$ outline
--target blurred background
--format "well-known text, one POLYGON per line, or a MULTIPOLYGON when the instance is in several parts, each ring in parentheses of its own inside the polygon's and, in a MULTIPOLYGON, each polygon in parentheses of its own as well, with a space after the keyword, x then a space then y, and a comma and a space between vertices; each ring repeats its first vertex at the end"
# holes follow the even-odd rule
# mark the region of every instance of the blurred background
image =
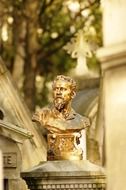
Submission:
POLYGON ((33 111, 38 107, 42 107, 51 102, 51 95, 50 91, 51 87, 51 82, 57 74, 61 74, 70 75, 74 77, 86 78, 97 78, 100 74, 100 70, 99 63, 95 55, 97 49, 102 46, 102 17, 100 4, 100 0, 66 0, 62 1, 56 0, 36 0, 38 1, 30 0, 0 0, 0 53, 16 84, 31 111, 33 111))

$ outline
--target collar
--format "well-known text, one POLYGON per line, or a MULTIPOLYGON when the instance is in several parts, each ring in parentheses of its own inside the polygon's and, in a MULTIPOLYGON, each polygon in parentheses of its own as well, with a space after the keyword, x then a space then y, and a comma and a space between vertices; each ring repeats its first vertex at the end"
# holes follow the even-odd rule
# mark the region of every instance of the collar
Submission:
POLYGON ((69 112, 65 112, 65 110, 63 114, 61 113, 56 109, 55 108, 53 105, 52 109, 52 113, 55 118, 59 118, 62 119, 60 118, 67 120, 71 120, 75 118, 76 114, 76 113, 72 107, 71 109, 69 112))

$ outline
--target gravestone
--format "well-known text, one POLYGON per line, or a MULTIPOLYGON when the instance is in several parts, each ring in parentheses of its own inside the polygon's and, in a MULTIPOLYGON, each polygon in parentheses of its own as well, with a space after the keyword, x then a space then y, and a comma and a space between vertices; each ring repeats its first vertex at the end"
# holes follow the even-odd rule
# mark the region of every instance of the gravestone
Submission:
POLYGON ((107 176, 107 189, 110 190, 120 190, 118 189, 124 190, 126 189, 125 184, 126 176, 125 178, 126 170, 126 148, 125 150, 126 144, 126 111, 126 24, 124 20, 126 16, 126 0, 105 0, 107 1, 102 1, 103 5, 103 48, 99 49, 97 53, 97 56, 101 62, 102 78, 101 88, 101 92, 102 100, 100 105, 101 109, 101 113, 99 119, 101 120, 100 124, 104 127, 105 133, 106 164, 107 168, 106 172, 107 176))
POLYGON ((10 123, 0 120, 0 149, 2 152, 3 168, 4 190, 15 190, 18 186, 18 190, 26 190, 27 188, 25 183, 20 176, 21 171, 22 167, 22 155, 21 157, 22 151, 22 146, 24 141, 29 138, 32 138, 32 135, 25 129, 20 128, 10 123))

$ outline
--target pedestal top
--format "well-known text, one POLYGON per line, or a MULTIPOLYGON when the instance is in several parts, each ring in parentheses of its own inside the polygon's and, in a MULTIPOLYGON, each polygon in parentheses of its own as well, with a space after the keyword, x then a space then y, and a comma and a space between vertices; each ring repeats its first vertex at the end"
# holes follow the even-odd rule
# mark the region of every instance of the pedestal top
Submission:
POLYGON ((104 168, 101 167, 94 164, 93 164, 87 160, 72 160, 74 161, 68 160, 60 160, 56 161, 48 161, 42 162, 37 166, 33 167, 33 168, 26 171, 22 172, 22 176, 23 178, 28 177, 41 177, 41 176, 45 177, 52 176, 63 177, 63 176, 67 177, 74 176, 78 177, 83 176, 92 176, 96 175, 100 176, 105 175, 105 171, 104 168))

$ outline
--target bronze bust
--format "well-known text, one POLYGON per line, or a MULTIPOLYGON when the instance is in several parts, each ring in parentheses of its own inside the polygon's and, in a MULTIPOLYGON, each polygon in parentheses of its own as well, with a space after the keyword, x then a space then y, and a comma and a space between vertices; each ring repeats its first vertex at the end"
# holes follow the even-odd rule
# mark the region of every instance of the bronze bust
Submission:
POLYGON ((82 149, 78 147, 79 141, 80 136, 81 138, 81 130, 87 128, 90 124, 89 119, 86 117, 79 114, 75 112, 71 106, 72 99, 75 97, 76 93, 76 82, 71 78, 67 76, 62 75, 58 75, 54 81, 53 82, 53 103, 52 105, 42 109, 34 114, 32 120, 40 122, 40 124, 48 130, 47 138, 48 142, 48 146, 47 159, 50 160, 64 160, 62 159, 78 160, 82 159, 82 149))

